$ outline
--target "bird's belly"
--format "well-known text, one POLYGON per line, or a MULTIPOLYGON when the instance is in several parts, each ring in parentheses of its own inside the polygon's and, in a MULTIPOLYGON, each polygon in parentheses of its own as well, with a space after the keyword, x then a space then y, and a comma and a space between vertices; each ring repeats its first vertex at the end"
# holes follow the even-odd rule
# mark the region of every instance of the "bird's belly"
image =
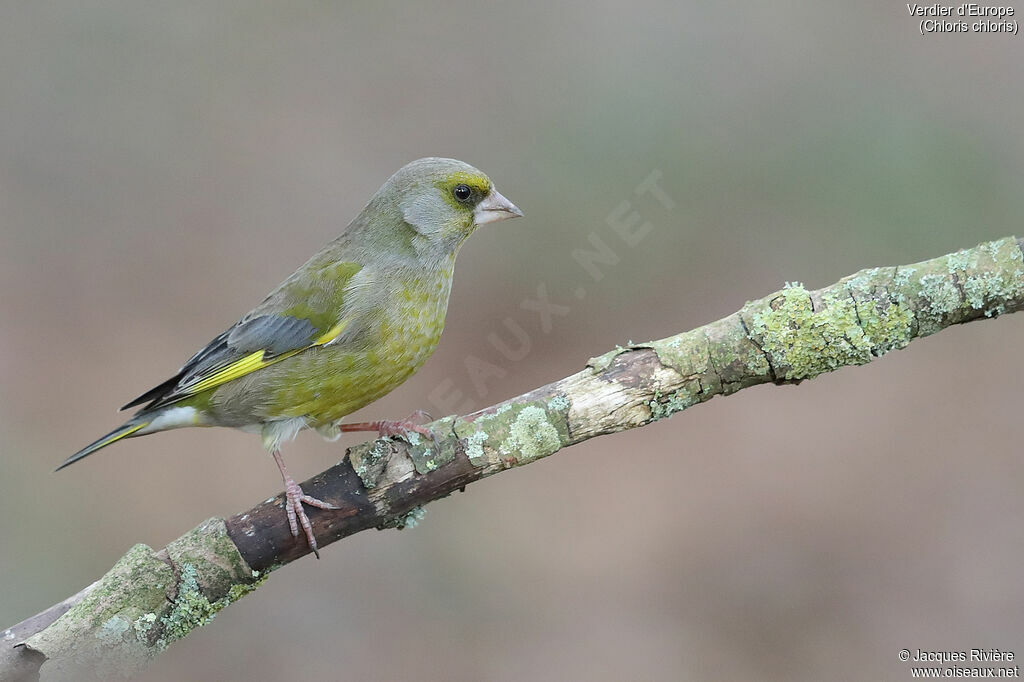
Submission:
POLYGON ((306 418, 308 425, 315 426, 330 424, 383 396, 398 386, 422 366, 436 348, 444 324, 444 310, 432 311, 431 307, 417 309, 410 314, 399 314, 381 323, 380 333, 369 347, 355 349, 341 345, 313 348, 283 362, 282 381, 277 383, 273 404, 284 408, 277 416, 306 418))

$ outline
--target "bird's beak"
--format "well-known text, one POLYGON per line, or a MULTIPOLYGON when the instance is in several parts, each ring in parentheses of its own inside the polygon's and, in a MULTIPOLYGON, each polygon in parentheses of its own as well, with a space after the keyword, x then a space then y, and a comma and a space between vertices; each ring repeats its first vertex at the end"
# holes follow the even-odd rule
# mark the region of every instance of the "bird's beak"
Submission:
POLYGON ((474 210, 474 222, 478 226, 511 218, 524 216, 522 211, 497 191, 493 187, 490 192, 479 202, 474 210))

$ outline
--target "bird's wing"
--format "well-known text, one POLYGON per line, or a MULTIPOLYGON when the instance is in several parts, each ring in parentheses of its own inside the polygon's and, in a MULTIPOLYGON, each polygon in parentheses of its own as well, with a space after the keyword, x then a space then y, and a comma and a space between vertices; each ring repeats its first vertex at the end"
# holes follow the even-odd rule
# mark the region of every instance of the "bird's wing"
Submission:
MULTIPOLYGON (((309 348, 325 345, 335 340, 347 327, 349 318, 344 316, 344 292, 351 279, 362 267, 355 263, 335 263, 332 267, 330 280, 325 281, 322 288, 311 287, 305 280, 288 279, 260 305, 190 358, 176 375, 126 404, 123 409, 145 404, 145 409, 154 409, 211 389, 280 361, 309 348)), ((310 273, 312 281, 318 281, 314 273, 310 273)))

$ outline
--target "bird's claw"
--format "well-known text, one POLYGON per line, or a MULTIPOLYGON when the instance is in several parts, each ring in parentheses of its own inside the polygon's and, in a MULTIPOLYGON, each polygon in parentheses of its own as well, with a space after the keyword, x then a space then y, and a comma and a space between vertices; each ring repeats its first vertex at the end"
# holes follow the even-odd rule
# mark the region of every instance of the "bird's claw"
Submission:
POLYGON ((289 477, 285 482, 285 509, 291 533, 295 537, 299 537, 299 526, 301 525, 309 545, 315 555, 319 559, 318 545, 312 529, 311 523, 304 509, 303 504, 327 510, 338 510, 338 506, 323 501, 305 494, 297 483, 289 477))

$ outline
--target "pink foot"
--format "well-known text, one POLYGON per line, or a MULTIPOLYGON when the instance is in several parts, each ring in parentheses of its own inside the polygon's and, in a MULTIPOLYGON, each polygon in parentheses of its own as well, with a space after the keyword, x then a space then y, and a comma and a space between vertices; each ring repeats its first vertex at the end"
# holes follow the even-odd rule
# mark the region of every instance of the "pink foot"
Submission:
POLYGON ((419 424, 415 420, 423 420, 427 421, 431 419, 430 415, 421 410, 417 410, 404 420, 383 420, 344 424, 337 425, 340 432, 375 431, 382 437, 387 436, 397 436, 407 440, 410 431, 428 437, 437 445, 437 437, 431 430, 419 424))
POLYGON ((285 508, 291 533, 295 537, 299 537, 299 524, 304 531, 307 541, 315 556, 319 559, 318 545, 312 530, 311 524, 302 505, 305 504, 327 510, 337 510, 339 507, 305 494, 301 488, 287 472, 280 451, 276 450, 272 453, 283 477, 286 495, 285 508))

